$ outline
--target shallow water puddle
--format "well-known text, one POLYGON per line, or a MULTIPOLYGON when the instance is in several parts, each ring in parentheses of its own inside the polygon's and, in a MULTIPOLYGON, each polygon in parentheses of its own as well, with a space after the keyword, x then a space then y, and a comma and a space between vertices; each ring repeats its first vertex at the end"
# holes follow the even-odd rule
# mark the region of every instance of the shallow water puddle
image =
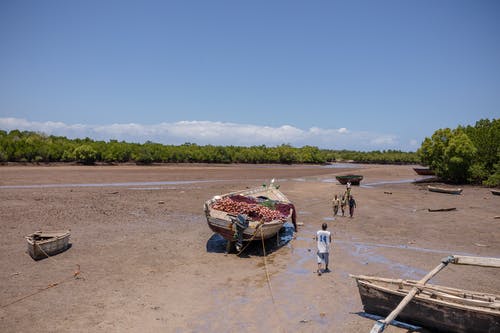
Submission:
POLYGON ((336 240, 334 244, 341 244, 344 250, 364 264, 375 263, 387 266, 389 269, 401 272, 403 278, 412 278, 414 279, 426 275, 427 271, 397 262, 386 257, 376 252, 378 248, 400 249, 413 251, 435 253, 446 255, 454 254, 471 256, 473 254, 467 253, 458 253, 455 251, 450 251, 424 248, 401 245, 394 245, 371 243, 354 242, 350 241, 336 240))
POLYGON ((226 182, 231 180, 182 180, 180 181, 166 181, 144 182, 130 182, 108 183, 81 183, 49 184, 18 185, 4 185, 0 186, 0 189, 13 189, 36 188, 56 188, 79 187, 116 187, 139 186, 149 186, 172 185, 177 185, 196 184, 203 183, 222 182, 226 182))

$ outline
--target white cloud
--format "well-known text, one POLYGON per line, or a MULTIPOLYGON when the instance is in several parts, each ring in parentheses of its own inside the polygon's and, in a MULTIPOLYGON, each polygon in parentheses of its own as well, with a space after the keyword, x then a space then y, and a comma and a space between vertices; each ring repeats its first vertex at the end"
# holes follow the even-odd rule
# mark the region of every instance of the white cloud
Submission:
POLYGON ((50 121, 44 122, 36 122, 18 118, 0 118, 0 129, 9 131, 14 129, 43 132, 49 135, 65 136, 69 138, 80 138, 89 137, 96 140, 108 140, 113 139, 131 142, 140 142, 151 141, 166 144, 179 144, 190 142, 202 145, 208 144, 219 145, 238 145, 247 146, 264 144, 270 146, 286 143, 297 147, 309 145, 332 149, 373 150, 377 149, 400 149, 397 137, 391 134, 384 134, 349 130, 345 127, 334 129, 312 127, 308 129, 302 129, 289 125, 284 125, 277 127, 209 121, 181 121, 173 123, 162 123, 150 125, 136 124, 135 123, 102 125, 68 124, 50 121))
POLYGON ((411 139, 409 143, 410 147, 415 148, 420 146, 418 145, 420 145, 418 140, 414 139, 411 139))

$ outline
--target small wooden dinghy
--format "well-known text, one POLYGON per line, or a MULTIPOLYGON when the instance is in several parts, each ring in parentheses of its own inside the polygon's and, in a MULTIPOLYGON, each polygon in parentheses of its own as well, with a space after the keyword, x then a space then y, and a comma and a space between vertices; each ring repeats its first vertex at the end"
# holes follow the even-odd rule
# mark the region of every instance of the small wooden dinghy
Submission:
POLYGON ((500 258, 490 258, 459 256, 454 255, 443 259, 440 264, 419 281, 376 277, 357 275, 350 275, 356 280, 365 312, 387 318, 377 321, 370 332, 375 333, 381 332, 395 319, 414 325, 422 326, 435 332, 480 333, 500 332, 500 295, 478 292, 427 284, 429 280, 450 263, 461 265, 470 265, 500 268, 500 258))
POLYGON ((499 195, 500 197, 500 189, 492 189, 491 192, 493 195, 499 195))
POLYGON ((62 230, 60 231, 38 231, 25 237, 27 241, 27 246, 28 252, 33 259, 38 260, 46 258, 64 251, 69 247, 70 230, 62 230))
POLYGON ((429 184, 428 189, 429 191, 433 192, 450 194, 459 195, 462 193, 462 189, 460 188, 449 188, 434 186, 430 186, 429 184))

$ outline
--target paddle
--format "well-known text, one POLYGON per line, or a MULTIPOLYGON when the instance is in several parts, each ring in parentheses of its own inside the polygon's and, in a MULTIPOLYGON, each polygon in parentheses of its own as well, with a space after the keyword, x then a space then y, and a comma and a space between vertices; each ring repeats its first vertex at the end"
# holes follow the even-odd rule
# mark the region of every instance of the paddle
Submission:
MULTIPOLYGON (((413 287, 409 292, 402 300, 399 304, 384 320, 380 320, 375 323, 370 332, 371 333, 378 333, 383 332, 386 326, 392 322, 398 315, 417 293, 419 291, 418 287, 413 287)), ((453 256, 449 256, 451 257, 444 258, 440 264, 420 280, 419 279, 418 284, 424 284, 427 282, 451 262, 453 262, 454 258, 453 256)))

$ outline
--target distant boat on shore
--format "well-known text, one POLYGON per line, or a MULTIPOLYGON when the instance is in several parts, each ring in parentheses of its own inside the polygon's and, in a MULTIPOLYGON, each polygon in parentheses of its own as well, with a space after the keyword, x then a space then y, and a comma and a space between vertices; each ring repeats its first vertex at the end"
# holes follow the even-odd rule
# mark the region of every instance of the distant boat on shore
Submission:
POLYGON ((459 195, 462 193, 462 189, 460 188, 447 188, 443 187, 433 186, 428 185, 428 190, 432 192, 444 193, 449 194, 459 195))
POLYGON ((415 167, 417 168, 413 168, 415 172, 419 175, 435 175, 434 171, 428 168, 419 168, 415 167))
POLYGON ((492 189, 491 192, 493 195, 500 195, 500 189, 492 189))
POLYGON ((344 185, 348 183, 349 181, 351 184, 352 185, 359 185, 364 176, 361 175, 343 175, 339 176, 336 176, 337 181, 342 184, 344 185))

